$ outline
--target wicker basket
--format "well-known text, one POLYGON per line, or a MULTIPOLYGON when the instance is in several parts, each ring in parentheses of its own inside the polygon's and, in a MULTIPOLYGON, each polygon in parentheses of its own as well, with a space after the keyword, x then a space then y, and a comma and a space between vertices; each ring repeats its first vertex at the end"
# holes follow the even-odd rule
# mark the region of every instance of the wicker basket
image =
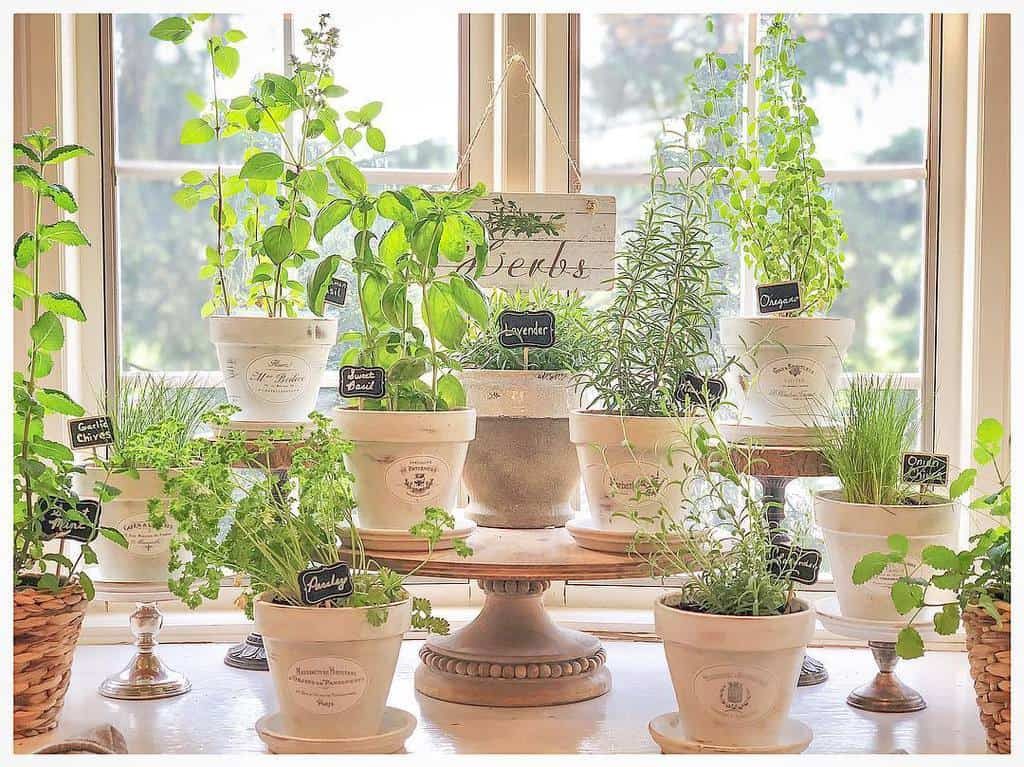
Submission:
POLYGON ((1011 736, 1011 676, 1010 645, 1011 641, 1010 604, 996 600, 995 605, 1001 617, 1001 625, 980 608, 973 606, 966 609, 963 614, 971 673, 974 683, 981 721, 986 731, 988 750, 1002 754, 1010 754, 1011 736))
POLYGON ((41 591, 31 587, 15 589, 14 593, 13 626, 13 693, 14 697, 13 728, 15 739, 31 737, 53 729, 56 725, 70 680, 73 656, 88 603, 81 586, 76 582, 67 585, 58 592, 41 591))

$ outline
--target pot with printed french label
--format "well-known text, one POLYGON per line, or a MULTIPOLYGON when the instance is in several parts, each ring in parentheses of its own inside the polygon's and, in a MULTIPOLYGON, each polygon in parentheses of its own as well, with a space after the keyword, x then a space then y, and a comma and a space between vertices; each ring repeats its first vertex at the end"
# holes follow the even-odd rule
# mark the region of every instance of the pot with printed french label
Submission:
POLYGON ((256 601, 254 609, 256 628, 263 638, 271 676, 280 709, 282 726, 287 736, 298 738, 323 739, 360 738, 374 736, 379 732, 403 637, 411 623, 411 599, 381 607, 334 607, 298 606, 275 603, 271 594, 264 594, 256 601), (371 624, 369 612, 383 609, 388 613, 381 625, 371 624))
POLYGON ((353 445, 352 451, 345 456, 346 466, 353 476, 359 527, 363 529, 408 531, 412 525, 422 520, 425 507, 440 507, 451 513, 455 509, 468 447, 475 434, 476 413, 473 409, 463 408, 446 411, 376 411, 337 407, 333 412, 334 424, 353 445))
POLYGON ((239 407, 240 411, 232 416, 232 421, 289 424, 303 423, 314 408, 330 351, 336 342, 337 318, 305 317, 274 317, 248 315, 210 316, 210 336, 215 346, 229 404, 239 407))
POLYGON ((726 370, 731 402, 736 405, 741 424, 786 427, 810 427, 822 413, 829 412, 843 372, 843 360, 852 340, 855 322, 849 318, 760 316, 721 319, 721 338, 724 351, 738 361, 726 370))
POLYGON ((656 632, 662 639, 678 707, 682 735, 688 741, 720 748, 766 750, 778 744, 787 722, 806 647, 815 630, 815 612, 805 602, 793 598, 786 613, 761 616, 732 616, 701 613, 680 605, 680 593, 674 593, 659 599, 655 606, 656 632))
MULTIPOLYGON (((908 542, 907 561, 915 575, 928 579, 933 570, 922 563, 922 550, 929 545, 944 546, 957 551, 959 520, 956 502, 933 495, 912 496, 911 502, 899 505, 878 505, 846 502, 842 490, 816 492, 813 501, 814 516, 817 525, 821 528, 832 571, 841 613, 844 617, 880 621, 905 621, 907 616, 901 616, 893 605, 891 590, 893 583, 907 573, 903 566, 889 565, 880 573, 861 585, 853 584, 854 565, 867 553, 889 551, 888 536, 896 534, 905 536, 908 542)), ((950 592, 932 589, 925 595, 928 604, 938 604, 956 599, 950 592)))

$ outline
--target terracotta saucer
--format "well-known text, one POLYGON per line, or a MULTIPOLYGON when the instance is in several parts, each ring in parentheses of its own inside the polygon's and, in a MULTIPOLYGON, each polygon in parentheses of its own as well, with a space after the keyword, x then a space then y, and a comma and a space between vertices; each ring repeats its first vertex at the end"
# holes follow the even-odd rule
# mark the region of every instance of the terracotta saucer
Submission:
POLYGON ((683 730, 678 712, 662 714, 649 722, 648 729, 653 739, 660 747, 663 754, 704 753, 755 753, 778 754, 801 753, 807 748, 813 737, 811 729, 805 724, 795 719, 788 719, 783 726, 778 743, 770 746, 743 746, 717 745, 688 739, 683 730))
MULTIPOLYGON (((356 520, 357 529, 364 549, 371 551, 426 553, 428 546, 425 540, 412 535, 406 530, 364 528, 358 525, 358 514, 356 520)), ((455 538, 465 538, 477 528, 474 522, 457 518, 454 529, 443 533, 433 551, 453 549, 455 538)), ((340 531, 341 545, 345 546, 346 534, 344 530, 340 531)))
MULTIPOLYGON (((645 542, 633 546, 635 539, 635 531, 629 530, 610 530, 596 527, 589 517, 577 517, 567 522, 565 528, 572 536, 578 546, 591 550, 622 554, 634 552, 641 554, 647 554, 656 551, 659 547, 653 542, 645 542)), ((673 543, 681 542, 681 538, 673 537, 668 540, 673 543)))
POLYGON ((282 720, 280 712, 265 715, 258 720, 255 726, 256 731, 271 753, 280 754, 393 754, 404 750, 404 743, 416 727, 417 721, 412 714, 397 708, 387 707, 384 712, 379 734, 361 737, 320 739, 290 736, 282 732, 282 720))

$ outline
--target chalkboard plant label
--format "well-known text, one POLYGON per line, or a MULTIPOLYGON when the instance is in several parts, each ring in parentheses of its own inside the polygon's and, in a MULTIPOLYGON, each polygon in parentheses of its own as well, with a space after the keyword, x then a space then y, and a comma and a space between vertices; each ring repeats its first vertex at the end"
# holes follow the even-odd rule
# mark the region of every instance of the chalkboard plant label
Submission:
POLYGON ((798 546, 779 543, 773 543, 771 547, 771 557, 769 565, 771 572, 777 576, 791 579, 796 582, 811 585, 817 582, 822 561, 822 556, 820 552, 814 549, 806 549, 798 546))
POLYGON ((349 567, 346 563, 341 562, 331 565, 326 565, 307 569, 300 572, 298 578, 301 602, 308 605, 315 605, 332 599, 348 597, 353 593, 354 588, 349 567))
POLYGON ((100 503, 95 500, 79 500, 74 507, 64 499, 54 498, 52 499, 40 499, 39 506, 42 512, 40 519, 43 535, 46 540, 61 538, 87 543, 91 542, 98 536, 101 511, 100 503))
POLYGON ((503 310, 498 317, 498 343, 505 348, 551 348, 555 342, 555 316, 550 310, 526 311, 503 310))
POLYGON ((94 448, 114 444, 112 420, 107 416, 94 416, 69 420, 68 425, 71 445, 72 449, 94 448))
POLYGON ((913 484, 943 486, 948 483, 948 477, 949 459, 947 455, 918 452, 907 452, 902 455, 902 478, 904 482, 913 484))
POLYGON ((337 306, 344 306, 346 302, 347 296, 348 285, 345 280, 338 278, 332 278, 327 287, 324 301, 337 306))
POLYGON ((380 399, 386 396, 386 371, 380 367, 342 366, 339 372, 339 393, 345 398, 357 398, 380 399))
POLYGON ((799 282, 794 281, 788 281, 769 284, 757 285, 757 294, 758 310, 759 314, 768 314, 798 311, 801 307, 801 295, 799 282))
POLYGON ((709 376, 705 377, 691 372, 686 372, 675 389, 675 398, 680 402, 689 407, 694 406, 712 410, 720 404, 726 392, 726 382, 720 378, 709 376))

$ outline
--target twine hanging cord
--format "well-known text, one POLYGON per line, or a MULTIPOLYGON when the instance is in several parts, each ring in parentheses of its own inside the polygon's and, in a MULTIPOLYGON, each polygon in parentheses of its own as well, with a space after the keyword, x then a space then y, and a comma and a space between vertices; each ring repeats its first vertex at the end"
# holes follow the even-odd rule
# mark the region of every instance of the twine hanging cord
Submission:
POLYGON ((513 67, 517 64, 522 65, 527 80, 542 109, 562 151, 568 160, 575 177, 573 191, 578 193, 582 186, 582 176, 576 161, 570 152, 558 129, 524 56, 518 53, 512 53, 509 58, 481 118, 472 135, 470 141, 459 162, 449 187, 449 192, 455 186, 469 160, 472 151, 488 119, 492 116, 497 100, 505 85, 513 67))

